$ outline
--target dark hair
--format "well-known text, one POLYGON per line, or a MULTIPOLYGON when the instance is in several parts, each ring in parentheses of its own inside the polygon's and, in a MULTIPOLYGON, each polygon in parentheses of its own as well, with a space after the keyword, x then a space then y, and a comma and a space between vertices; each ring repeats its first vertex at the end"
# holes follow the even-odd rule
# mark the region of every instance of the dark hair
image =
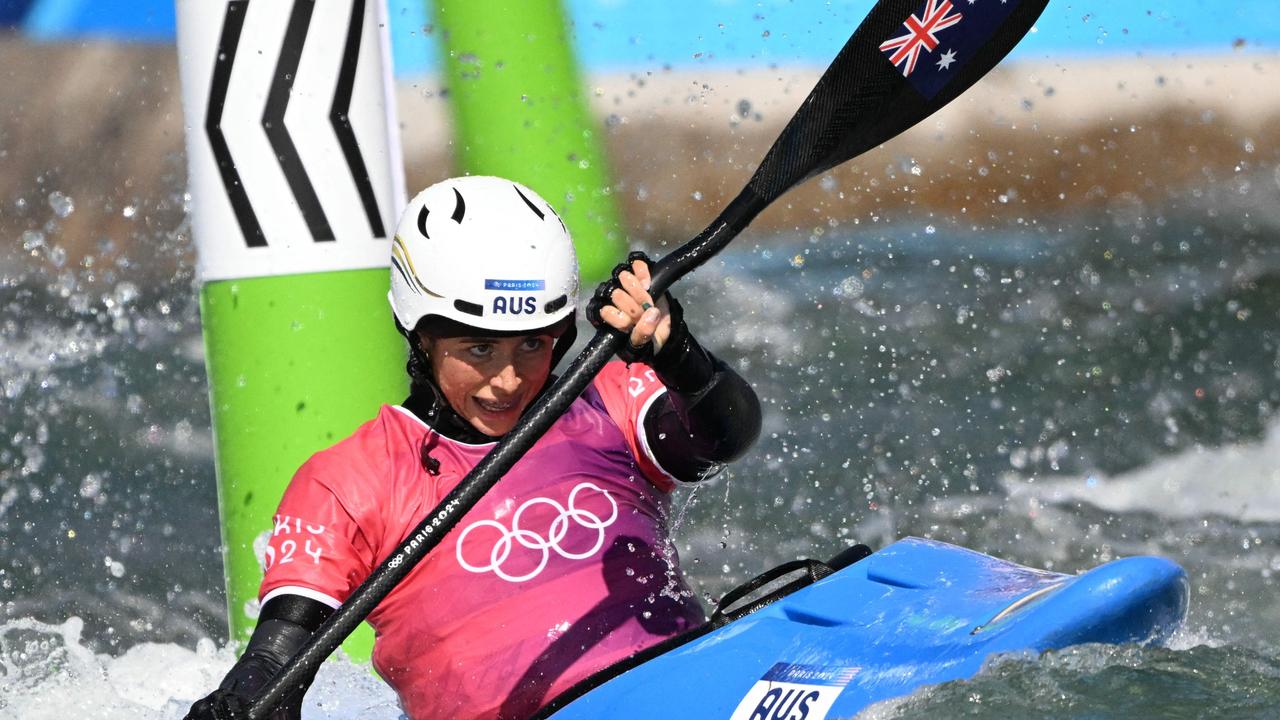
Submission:
POLYGON ((422 327, 422 322, 412 331, 406 330, 396 318, 396 328, 406 340, 408 345, 408 358, 406 364, 406 370, 410 380, 410 390, 412 395, 419 395, 424 392, 429 392, 439 400, 440 395, 432 378, 431 364, 426 352, 422 349, 418 329, 422 327))
POLYGON ((431 367, 429 359, 414 337, 409 339, 410 346, 408 360, 406 364, 406 369, 410 379, 411 393, 416 394, 429 387, 434 391, 434 384, 431 379, 431 367))

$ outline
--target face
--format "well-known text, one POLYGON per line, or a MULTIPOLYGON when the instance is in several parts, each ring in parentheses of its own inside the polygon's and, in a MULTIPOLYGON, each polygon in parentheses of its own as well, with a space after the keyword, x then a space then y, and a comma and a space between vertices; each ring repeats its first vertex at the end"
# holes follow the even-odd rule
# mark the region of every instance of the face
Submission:
POLYGON ((451 408, 483 434, 496 437, 508 433, 549 377, 554 339, 550 334, 511 337, 419 338, 430 361, 436 381, 451 408))

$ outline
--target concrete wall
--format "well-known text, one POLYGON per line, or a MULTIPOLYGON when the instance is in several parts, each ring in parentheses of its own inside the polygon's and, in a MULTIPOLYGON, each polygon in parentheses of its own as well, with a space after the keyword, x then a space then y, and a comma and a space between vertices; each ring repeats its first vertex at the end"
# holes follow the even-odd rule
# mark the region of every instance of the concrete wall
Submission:
MULTIPOLYGON (((884 220, 986 226, 1032 219, 1046 223, 1068 210, 1153 207, 1202 187, 1260 173, 1271 179, 1280 159, 1280 98, 1271 90, 1280 71, 1278 56, 1241 54, 1190 58, 1075 60, 1052 65, 1011 65, 902 138, 796 190, 757 220, 756 238, 851 223, 878 233, 884 220)), ((79 266, 87 281, 110 280, 110 266, 122 262, 145 265, 163 276, 190 269, 190 250, 184 213, 183 121, 172 46, 101 44, 33 44, 11 35, 0 40, 0 268, 45 272, 79 266), (48 198, 55 191, 73 199, 75 211, 60 218, 48 198)), ((660 248, 693 236, 739 188, 816 79, 816 71, 783 69, 735 73, 676 72, 592 77, 588 91, 606 134, 620 198, 635 243, 660 248)), ((401 85, 399 107, 411 191, 451 173, 446 89, 430 79, 401 85)))

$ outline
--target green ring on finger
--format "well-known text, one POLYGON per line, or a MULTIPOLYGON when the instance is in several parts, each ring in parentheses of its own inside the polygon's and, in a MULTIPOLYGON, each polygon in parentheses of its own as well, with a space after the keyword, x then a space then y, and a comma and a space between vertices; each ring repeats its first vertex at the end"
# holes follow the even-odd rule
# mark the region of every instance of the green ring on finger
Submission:
POLYGON ((646 311, 654 306, 652 304, 647 302, 642 302, 644 303, 641 303, 642 310, 646 311))

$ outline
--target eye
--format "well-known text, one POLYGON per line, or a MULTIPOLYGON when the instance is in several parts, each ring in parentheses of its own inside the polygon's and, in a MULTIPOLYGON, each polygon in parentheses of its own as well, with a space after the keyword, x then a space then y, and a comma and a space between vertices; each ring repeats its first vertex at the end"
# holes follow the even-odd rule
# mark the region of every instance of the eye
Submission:
POLYGON ((520 349, 526 352, 535 352, 542 349, 546 343, 545 339, 541 337, 527 337, 521 344, 520 349))
POLYGON ((475 359, 487 359, 492 355, 493 347, 490 343, 478 343, 468 346, 466 349, 468 354, 475 359))

